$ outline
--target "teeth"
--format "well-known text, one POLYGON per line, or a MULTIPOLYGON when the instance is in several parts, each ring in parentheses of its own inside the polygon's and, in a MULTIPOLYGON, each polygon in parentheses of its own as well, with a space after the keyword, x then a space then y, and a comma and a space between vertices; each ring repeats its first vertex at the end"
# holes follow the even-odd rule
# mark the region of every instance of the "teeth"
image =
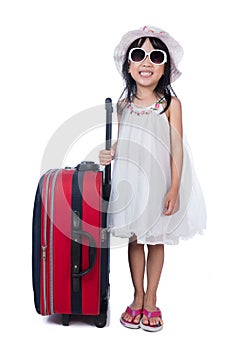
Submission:
POLYGON ((140 72, 140 75, 143 76, 151 76, 152 74, 152 72, 140 72))

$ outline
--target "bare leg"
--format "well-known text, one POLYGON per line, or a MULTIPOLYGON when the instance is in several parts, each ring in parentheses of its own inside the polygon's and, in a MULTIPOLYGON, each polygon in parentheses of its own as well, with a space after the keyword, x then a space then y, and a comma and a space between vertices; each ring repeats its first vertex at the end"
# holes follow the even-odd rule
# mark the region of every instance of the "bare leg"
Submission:
MULTIPOLYGON (((143 305, 144 294, 144 281, 145 263, 145 259, 144 244, 138 244, 135 236, 129 241, 128 252, 129 266, 130 268, 131 276, 134 288, 134 298, 133 302, 130 306, 133 310, 141 309, 143 305)), ((133 318, 125 311, 122 315, 125 321, 131 322, 133 318)), ((134 322, 137 323, 140 321, 140 315, 135 317, 134 322)))
MULTIPOLYGON (((147 269, 147 288, 144 300, 144 304, 143 307, 149 311, 156 311, 156 295, 164 262, 164 245, 160 244, 158 245, 148 245, 147 269)), ((143 317, 143 323, 146 324, 155 325, 159 323, 163 324, 161 317, 150 318, 150 323, 145 315, 143 317)))

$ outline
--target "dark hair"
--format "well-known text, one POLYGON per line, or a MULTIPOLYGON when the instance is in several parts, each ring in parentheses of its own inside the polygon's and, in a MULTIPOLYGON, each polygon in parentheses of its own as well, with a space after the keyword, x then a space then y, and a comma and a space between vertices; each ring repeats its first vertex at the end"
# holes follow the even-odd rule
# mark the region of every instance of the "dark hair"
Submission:
POLYGON ((160 39, 152 37, 143 37, 134 41, 129 47, 126 53, 124 62, 122 68, 122 72, 125 83, 125 87, 119 99, 118 106, 120 110, 120 101, 124 95, 124 107, 127 103, 132 102, 133 97, 137 97, 137 89, 135 80, 132 77, 130 73, 129 75, 128 68, 129 70, 128 55, 130 50, 135 47, 141 47, 148 38, 155 49, 165 50, 167 56, 167 61, 165 64, 164 74, 160 79, 154 91, 154 93, 164 98, 166 102, 166 106, 161 113, 164 113, 168 109, 171 102, 171 93, 170 88, 175 95, 173 90, 170 85, 170 77, 171 69, 170 56, 169 51, 166 45, 160 39))

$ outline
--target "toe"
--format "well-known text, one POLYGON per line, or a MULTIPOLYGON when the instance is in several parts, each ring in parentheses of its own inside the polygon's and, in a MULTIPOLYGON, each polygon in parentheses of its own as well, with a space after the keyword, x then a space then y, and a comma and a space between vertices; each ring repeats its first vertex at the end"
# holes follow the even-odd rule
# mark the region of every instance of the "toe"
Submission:
POLYGON ((133 322, 136 324, 138 324, 140 321, 141 316, 139 315, 138 315, 134 318, 133 322))
POLYGON ((155 326, 159 326, 163 325, 163 322, 161 318, 159 317, 155 317, 153 318, 148 319, 146 317, 145 320, 143 318, 143 322, 145 325, 149 325, 153 327, 155 326))
POLYGON ((144 315, 142 319, 142 323, 146 325, 150 324, 149 323, 148 318, 144 315))
POLYGON ((150 318, 149 322, 151 326, 153 326, 157 325, 157 320, 154 318, 150 318))
POLYGON ((126 315, 127 315, 125 311, 124 313, 122 313, 121 317, 125 322, 126 320, 126 315))
POLYGON ((130 322, 132 321, 132 315, 131 317, 128 313, 127 316, 127 321, 130 322))
POLYGON ((153 320, 153 326, 158 326, 163 325, 163 323, 161 319, 161 318, 156 317, 156 318, 151 319, 153 320))
POLYGON ((132 321, 132 317, 126 312, 125 311, 122 315, 122 318, 127 322, 131 322, 132 321))

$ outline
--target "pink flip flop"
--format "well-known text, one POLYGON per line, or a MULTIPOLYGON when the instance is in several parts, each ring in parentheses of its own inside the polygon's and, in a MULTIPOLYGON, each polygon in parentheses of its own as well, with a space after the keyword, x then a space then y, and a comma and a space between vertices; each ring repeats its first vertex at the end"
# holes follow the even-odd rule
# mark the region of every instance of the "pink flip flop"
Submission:
POLYGON ((126 312, 132 317, 133 317, 132 321, 128 322, 130 321, 123 320, 125 319, 122 317, 120 319, 121 324, 127 328, 136 329, 140 328, 140 322, 136 323, 135 324, 134 320, 137 315, 141 315, 143 310, 141 309, 133 310, 132 308, 128 307, 127 306, 126 312))
MULTIPOLYGON (((152 332, 160 331, 163 327, 164 326, 160 323, 156 325, 145 324, 143 323, 143 319, 141 319, 140 323, 140 327, 144 330, 152 332)), ((152 312, 147 311, 149 310, 143 309, 142 314, 144 315, 150 320, 151 318, 158 317, 162 318, 162 314, 160 309, 157 306, 157 310, 152 312)))

